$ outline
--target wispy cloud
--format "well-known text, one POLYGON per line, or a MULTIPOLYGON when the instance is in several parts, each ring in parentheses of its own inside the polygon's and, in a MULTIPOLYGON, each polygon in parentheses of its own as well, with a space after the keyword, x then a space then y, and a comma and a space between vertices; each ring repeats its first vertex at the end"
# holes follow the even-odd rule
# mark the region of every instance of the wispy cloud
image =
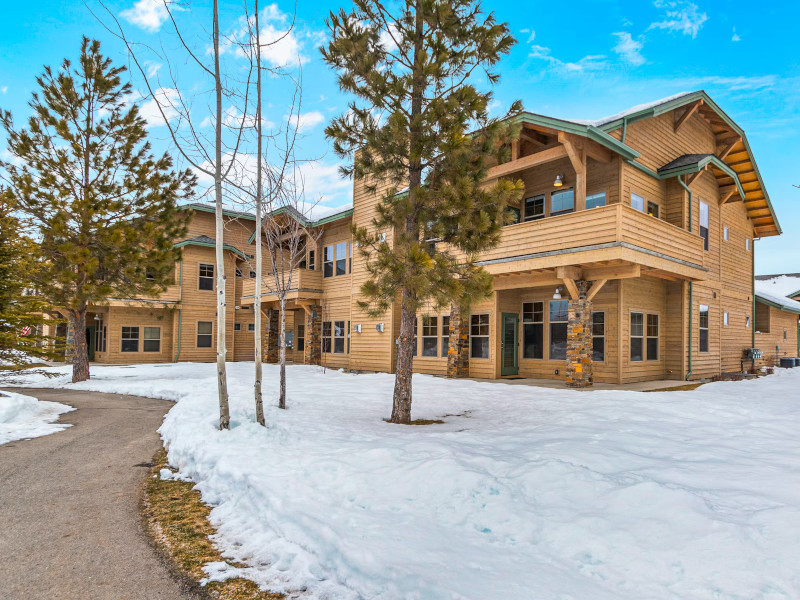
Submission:
MULTIPOLYGON (((298 132, 311 130, 319 124, 325 121, 325 117, 321 112, 315 111, 310 111, 299 115, 295 114, 292 118, 293 124, 296 128, 298 132)), ((285 118, 288 120, 288 116, 285 118)))
POLYGON ((707 13, 700 12, 699 6, 686 0, 655 0, 654 5, 658 8, 664 9, 664 14, 661 21, 651 23, 648 29, 661 29, 673 32, 678 32, 695 38, 702 26, 708 19, 707 13))
POLYGON ((709 76, 688 78, 672 80, 676 86, 688 89, 695 89, 707 87, 721 88, 730 92, 759 92, 766 91, 774 87, 777 81, 777 76, 773 75, 764 75, 760 76, 709 76))
POLYGON ((533 44, 530 49, 529 57, 545 61, 555 70, 567 73, 581 73, 599 71, 605 69, 607 65, 605 55, 586 55, 576 62, 570 62, 564 61, 552 56, 550 48, 544 46, 533 44))
POLYGON ((1 92, 4 96, 6 94, 8 90, 8 86, 7 85, 5 86, 0 87, 0 94, 1 92))
POLYGON ((736 27, 733 27, 733 31, 731 41, 733 42, 737 42, 741 41, 741 37, 737 34, 736 29, 736 27))
MULTIPOLYGON (((149 128, 165 126, 164 117, 170 122, 174 120, 179 116, 180 94, 178 90, 174 88, 167 88, 161 87, 154 91, 155 98, 151 97, 139 105, 139 113, 146 121, 149 128), (159 104, 161 108, 159 111, 159 104)), ((141 97, 135 95, 130 99, 133 101, 141 100, 141 97)))
POLYGON ((641 41, 633 39, 630 33, 626 32, 616 32, 613 34, 617 39, 617 44, 613 47, 613 51, 620 55, 620 58, 626 63, 633 66, 640 66, 647 61, 641 53, 643 46, 641 41))
MULTIPOLYGON (((168 17, 168 11, 163 0, 137 0, 131 8, 121 11, 120 16, 130 23, 150 32, 158 32, 168 17)), ((165 3, 168 4, 171 11, 182 10, 186 10, 170 0, 165 3)))

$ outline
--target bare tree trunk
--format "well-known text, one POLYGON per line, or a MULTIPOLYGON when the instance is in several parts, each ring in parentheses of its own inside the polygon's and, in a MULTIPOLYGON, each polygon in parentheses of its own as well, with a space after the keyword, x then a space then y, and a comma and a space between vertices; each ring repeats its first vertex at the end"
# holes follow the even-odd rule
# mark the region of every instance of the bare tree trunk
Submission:
POLYGON ((412 386, 413 363, 414 325, 416 316, 408 296, 408 291, 404 289, 401 301, 401 317, 399 342, 397 352, 397 361, 395 375, 395 381, 393 397, 393 407, 390 422, 401 424, 408 424, 411 420, 412 386))
POLYGON ((255 314, 255 352, 254 356, 255 368, 255 377, 254 390, 256 410, 256 420, 260 425, 265 426, 262 393, 262 378, 263 374, 262 361, 262 276, 263 268, 262 245, 262 198, 263 192, 262 169, 262 82, 260 32, 259 17, 259 1, 255 0, 255 27, 256 49, 257 87, 256 122, 257 138, 256 209, 256 235, 255 239, 256 249, 256 273, 254 306, 255 314))
POLYGON ((88 380, 90 376, 89 371, 89 367, 88 348, 86 336, 86 316, 87 310, 85 306, 80 309, 70 312, 70 317, 73 327, 73 337, 74 351, 72 361, 73 368, 72 375, 72 382, 75 383, 88 380))
POLYGON ((285 341, 286 329, 286 318, 285 314, 286 306, 285 292, 281 297, 280 306, 280 334, 279 349, 280 379, 279 402, 279 408, 286 409, 286 345, 285 341))
POLYGON ((219 19, 218 0, 213 1, 213 31, 214 75, 216 99, 215 132, 215 170, 214 174, 215 192, 215 216, 216 226, 215 230, 217 305, 217 360, 218 390, 220 410, 219 429, 230 429, 230 415, 226 373, 226 283, 224 263, 224 244, 222 176, 222 89, 220 71, 219 30, 219 19))

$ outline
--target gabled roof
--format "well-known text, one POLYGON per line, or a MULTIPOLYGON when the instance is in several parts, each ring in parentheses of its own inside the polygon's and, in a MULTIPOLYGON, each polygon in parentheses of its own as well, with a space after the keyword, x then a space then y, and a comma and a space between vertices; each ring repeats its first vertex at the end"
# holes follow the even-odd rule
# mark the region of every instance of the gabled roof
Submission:
MULTIPOLYGON (((187 210, 193 210, 202 212, 215 213, 216 208, 214 204, 208 203, 195 202, 179 206, 179 208, 187 210)), ((255 214, 250 212, 236 210, 225 207, 223 207, 223 215, 235 218, 238 218, 255 221, 255 214)))
MULTIPOLYGON (((205 235, 200 235, 174 244, 174 247, 178 248, 188 246, 195 246, 210 247, 214 248, 216 244, 215 240, 205 235)), ((224 244, 223 248, 232 252, 239 256, 241 258, 247 260, 249 257, 242 251, 228 244, 224 244)))
MULTIPOLYGON (((686 92, 654 102, 636 107, 610 117, 589 123, 607 133, 622 128, 624 141, 624 131, 630 123, 664 114, 695 103, 700 103, 699 112, 711 125, 718 142, 729 146, 721 159, 737 177, 744 193, 743 199, 745 207, 759 238, 781 234, 781 228, 744 131, 711 99, 704 90, 692 92, 686 92)), ((736 184, 736 179, 723 171, 731 181, 723 180, 723 184, 736 184)))
POLYGON ((800 295, 800 273, 788 273, 786 274, 760 275, 755 277, 757 287, 764 292, 777 296, 792 298, 800 295))
POLYGON ((755 295, 756 301, 775 308, 782 311, 800 315, 800 302, 781 296, 776 296, 758 289, 756 287, 755 295))
MULTIPOLYGON (((317 227, 332 222, 351 217, 353 213, 353 209, 352 205, 341 206, 336 208, 315 206, 309 210, 309 214, 305 215, 301 214, 298 210, 291 206, 285 206, 277 209, 266 214, 265 217, 275 217, 283 214, 299 222, 303 227, 310 228, 317 227)), ((255 231, 248 240, 249 245, 253 243, 255 239, 255 231)))
POLYGON ((690 174, 694 173, 698 173, 710 165, 723 173, 723 175, 731 179, 736 186, 741 198, 745 198, 745 192, 742 186, 737 173, 715 155, 713 154, 685 154, 658 169, 658 175, 662 178, 666 178, 690 174))

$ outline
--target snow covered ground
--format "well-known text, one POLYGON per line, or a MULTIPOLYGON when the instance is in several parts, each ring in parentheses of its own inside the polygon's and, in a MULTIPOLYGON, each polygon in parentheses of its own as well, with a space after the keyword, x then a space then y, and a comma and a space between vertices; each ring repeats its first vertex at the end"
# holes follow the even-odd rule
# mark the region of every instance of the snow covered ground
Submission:
MULTIPOLYGON (((387 424, 393 379, 389 374, 355 375, 304 366, 288 367, 289 410, 268 409, 266 430, 253 423, 252 363, 229 364, 233 429, 218 432, 215 373, 212 363, 93 368, 93 379, 75 387, 177 400, 160 430, 174 468, 197 483, 205 501, 215 506, 211 517, 226 557, 248 563, 246 570, 210 564, 211 576, 245 575, 268 587, 319 599, 522 599, 526 600, 725 599, 800 599, 800 369, 780 371, 760 380, 709 384, 690 392, 643 393, 611 391, 582 392, 414 376, 414 418, 443 418, 445 424, 409 427, 387 424)), ((67 368, 62 379, 29 378, 28 384, 69 388, 67 368)), ((277 368, 265 365, 266 400, 275 392, 277 368)))
POLYGON ((55 423, 61 414, 74 410, 73 408, 60 403, 40 401, 33 397, 16 393, 0 391, 0 445, 13 441, 38 437, 61 431, 71 425, 55 423))

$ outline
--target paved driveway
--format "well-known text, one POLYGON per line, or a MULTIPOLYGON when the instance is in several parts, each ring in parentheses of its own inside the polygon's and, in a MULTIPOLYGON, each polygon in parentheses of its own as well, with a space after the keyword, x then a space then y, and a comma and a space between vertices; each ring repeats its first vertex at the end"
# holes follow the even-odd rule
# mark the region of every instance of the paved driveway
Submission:
POLYGON ((60 421, 74 426, 52 435, 0 445, 0 595, 4 600, 63 599, 155 600, 195 598, 171 575, 145 537, 138 510, 139 490, 149 462, 161 443, 156 432, 171 404, 163 401, 129 396, 67 390, 38 390, 14 390, 46 400, 62 402, 78 409, 62 416, 60 421))

